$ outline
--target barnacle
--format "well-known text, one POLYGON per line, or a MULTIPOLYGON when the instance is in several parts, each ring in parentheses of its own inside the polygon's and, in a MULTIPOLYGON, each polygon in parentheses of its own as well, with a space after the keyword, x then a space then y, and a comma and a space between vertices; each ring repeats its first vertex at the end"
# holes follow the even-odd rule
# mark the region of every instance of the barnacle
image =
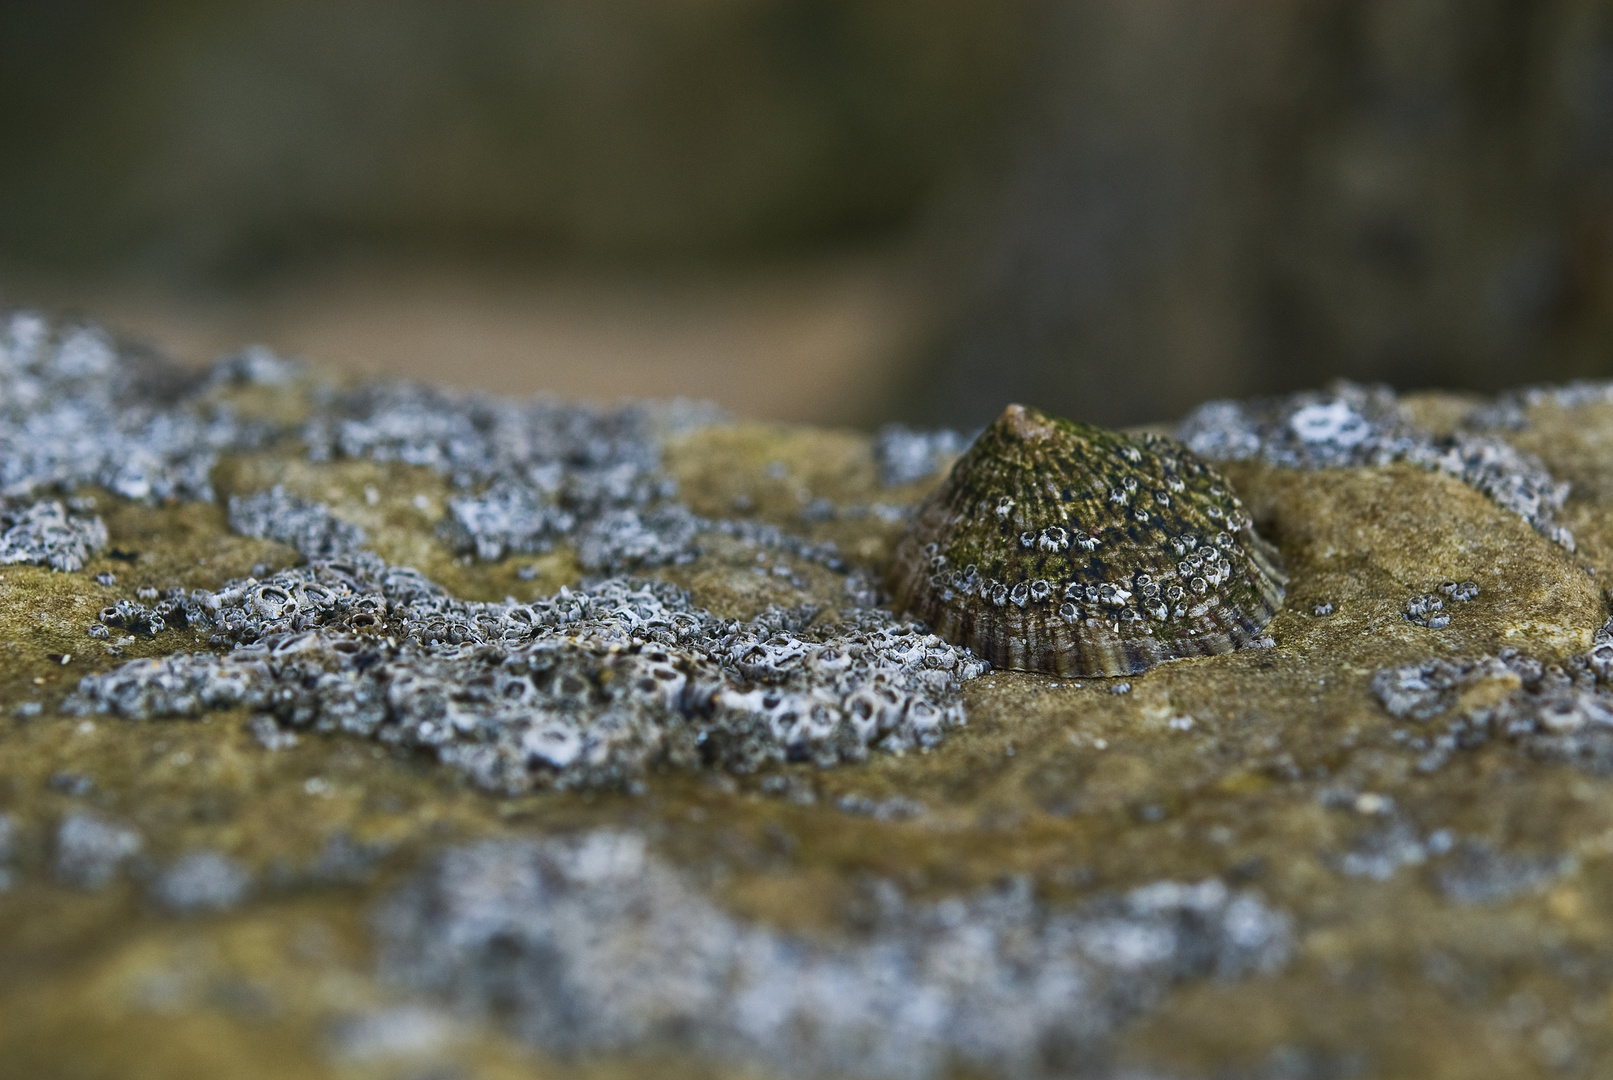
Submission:
POLYGON ((1202 405, 1179 424, 1175 434, 1195 452, 1215 462, 1256 458, 1284 468, 1319 469, 1404 462, 1456 478, 1523 519, 1542 535, 1572 552, 1576 548, 1572 532, 1555 518, 1569 495, 1569 484, 1554 477, 1539 460, 1483 429, 1523 425, 1522 404, 1551 400, 1565 406, 1606 399, 1607 389, 1600 384, 1581 384, 1549 392, 1538 388, 1504 396, 1494 404, 1475 411, 1467 429, 1440 436, 1417 426, 1388 386, 1362 386, 1340 381, 1324 392, 1306 391, 1282 397, 1243 401, 1213 401, 1202 405))
POLYGON ((1033 409, 1012 404, 975 442, 917 514, 886 572, 895 605, 997 666, 1065 675, 1104 676, 1136 673, 1164 660, 1224 653, 1256 643, 1282 600, 1285 582, 1276 551, 1253 532, 1252 521, 1224 478, 1175 440, 1148 434, 1129 435, 1047 416, 1033 409))

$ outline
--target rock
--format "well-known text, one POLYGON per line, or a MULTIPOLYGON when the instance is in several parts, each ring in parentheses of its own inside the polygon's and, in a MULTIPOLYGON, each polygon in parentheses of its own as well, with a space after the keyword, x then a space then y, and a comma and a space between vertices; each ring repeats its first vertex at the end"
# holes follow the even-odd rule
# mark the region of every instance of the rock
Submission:
POLYGON ((939 478, 949 440, 751 425, 649 403, 612 410, 502 401, 391 384, 318 390, 318 371, 232 360, 207 377, 156 379, 99 337, 11 318, 0 375, 0 474, 72 516, 94 513, 108 534, 77 570, 13 563, 0 574, 0 702, 0 796, 0 969, 30 973, 0 987, 0 1055, 33 1073, 92 1071, 129 1036, 105 1003, 164 1013, 154 1067, 300 1076, 379 1061, 406 1071, 566 1053, 608 1072, 696 1060, 703 1075, 1173 1075, 1529 1075, 1545 1045, 1570 1075, 1613 1067, 1603 973, 1613 960, 1613 633, 1605 590, 1613 574, 1613 397, 1600 385, 1526 390, 1494 400, 1345 388, 1201 410, 1189 429, 1282 557, 1290 581, 1263 648, 1166 661, 1120 679, 996 670, 881 608, 884 562, 939 478), (90 419, 28 449, 11 436, 58 408, 90 419), (111 884, 135 878, 162 912, 209 915, 178 934, 111 884), (141 462, 150 488, 118 488, 115 456, 141 462), (261 378, 276 382, 273 409, 252 409, 261 378))

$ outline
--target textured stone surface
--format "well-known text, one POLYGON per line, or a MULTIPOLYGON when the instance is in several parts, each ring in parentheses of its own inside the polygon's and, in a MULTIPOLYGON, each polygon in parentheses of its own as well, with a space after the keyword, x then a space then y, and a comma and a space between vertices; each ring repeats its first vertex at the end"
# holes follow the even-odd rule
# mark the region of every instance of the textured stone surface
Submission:
POLYGON ((1596 1076, 1613 1066, 1613 637, 1604 587, 1613 575, 1613 409, 1602 386, 1523 392, 1495 401, 1344 389, 1237 408, 1312 437, 1303 460, 1249 446, 1218 461, 1258 530, 1279 548, 1290 582, 1265 648, 1170 662, 1120 680, 961 670, 962 653, 929 645, 899 661, 837 650, 900 625, 879 607, 882 571, 914 508, 935 486, 946 437, 894 454, 859 435, 731 422, 652 405, 616 413, 446 397, 416 388, 343 388, 261 356, 153 395, 131 374, 120 401, 53 372, 71 332, 30 344, 36 409, 107 408, 107 438, 137 450, 209 415, 213 442, 151 459, 157 489, 122 494, 46 441, 0 463, 29 506, 48 499, 107 531, 79 569, 0 566, 0 1054, 26 1075, 123 1076, 132 1054, 155 1076, 747 1076, 762 1072, 881 1076, 1596 1076), (712 675, 738 717, 769 716, 768 694, 834 692, 848 716, 853 676, 951 712, 937 739, 853 742, 770 724, 728 729, 696 708, 638 705, 624 673, 656 648, 712 675), (628 756, 572 785, 529 781, 568 774, 511 748, 557 717, 588 731, 630 717, 633 732, 749 731, 738 744, 628 756), (1350 446, 1366 400, 1401 449, 1483 438, 1502 447, 1478 473, 1407 452, 1358 459, 1350 446), (587 687, 529 681, 531 698, 499 700, 486 674, 537 652, 587 687), (538 536, 549 546, 465 541, 484 518, 453 510, 499 486, 524 493, 487 537, 538 536), (1550 522, 1509 503, 1520 476, 1551 497, 1550 522), (478 787, 477 752, 527 781, 478 787), (725 636, 760 648, 725 657, 712 650, 725 636), (200 452, 214 456, 202 483, 185 471, 200 452), (653 600, 670 626, 643 626, 653 600))

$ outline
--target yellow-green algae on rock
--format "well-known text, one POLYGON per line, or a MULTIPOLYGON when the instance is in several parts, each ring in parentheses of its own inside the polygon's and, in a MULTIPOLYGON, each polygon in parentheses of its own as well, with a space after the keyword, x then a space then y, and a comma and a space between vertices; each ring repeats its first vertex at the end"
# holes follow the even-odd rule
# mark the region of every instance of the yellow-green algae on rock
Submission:
MULTIPOLYGON (((828 767, 783 763, 752 773, 652 769, 636 794, 612 788, 491 796, 418 750, 284 726, 270 751, 249 709, 144 723, 61 711, 79 678, 139 657, 211 648, 196 629, 88 638, 96 612, 143 589, 209 589, 299 563, 293 546, 232 534, 223 502, 277 485, 363 528, 388 561, 412 563, 459 596, 527 600, 581 584, 571 545, 468 562, 437 529, 458 488, 431 463, 309 460, 297 439, 224 455, 210 472, 219 502, 140 500, 87 488, 110 537, 82 571, 0 567, 0 813, 5 814, 0 901, 0 1057, 23 1076, 398 1076, 445 1068, 466 1076, 755 1075, 744 1037, 708 1042, 730 1007, 705 968, 674 964, 721 951, 696 928, 717 925, 763 958, 739 981, 811 975, 823 989, 856 989, 874 954, 929 960, 865 1008, 968 988, 981 1016, 1063 1000, 1008 980, 969 984, 1009 958, 1030 974, 1081 973, 1097 991, 1055 1023, 1023 1029, 1019 1057, 967 1056, 994 1043, 960 1023, 950 1042, 887 1012, 861 1031, 904 1055, 833 1057, 808 1039, 795 1067, 884 1076, 956 1055, 959 1074, 1591 1076, 1613 1063, 1613 793, 1592 710, 1603 691, 1588 661, 1605 620, 1613 503, 1594 480, 1613 438, 1605 399, 1544 396, 1484 435, 1530 451, 1574 486, 1556 514, 1579 541, 1574 553, 1487 493, 1415 457, 1314 468, 1249 456, 1219 465, 1286 564, 1289 595, 1267 628, 1274 647, 1169 663, 1116 682, 1000 670, 962 683, 967 722, 934 748, 828 767), (532 998, 546 955, 577 976, 633 977, 627 998, 599 998, 579 982, 549 1002, 633 1001, 640 1012, 594 1009, 568 1045, 532 998), (427 949, 479 897, 504 936, 501 954, 427 949), (103 887, 63 873, 64 825, 90 821, 65 839, 101 838, 112 869, 103 887), (1407 599, 1471 579, 1480 589, 1436 631, 1406 618, 1407 599), (1407 672, 1417 704, 1397 716, 1373 688, 1382 672, 1407 672), (222 857, 250 884, 238 895, 195 872, 202 851, 222 857), (566 936, 544 913, 588 915, 611 935, 566 936), (990 946, 942 961, 920 941, 962 942, 960 926, 990 946), (684 991, 652 1008, 635 995, 674 976, 684 991), (608 903, 613 894, 640 906, 626 923, 608 903), (1073 935, 1070 953, 1050 943, 1049 928, 1073 935)), ((882 487, 875 442, 843 433, 704 421, 656 436, 678 500, 703 517, 771 526, 813 544, 834 538, 845 568, 830 569, 814 548, 757 543, 757 532, 711 535, 691 560, 639 568, 732 620, 811 603, 832 623, 849 593, 872 587, 912 508, 940 479, 882 487)), ((1403 411, 1465 423, 1474 402, 1424 396, 1403 411)))

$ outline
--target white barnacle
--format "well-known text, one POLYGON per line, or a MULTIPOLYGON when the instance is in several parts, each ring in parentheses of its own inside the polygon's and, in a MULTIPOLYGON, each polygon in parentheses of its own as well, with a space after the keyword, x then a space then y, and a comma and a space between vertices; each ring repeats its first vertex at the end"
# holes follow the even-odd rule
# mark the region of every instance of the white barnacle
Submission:
POLYGON ((996 508, 996 515, 1001 520, 1005 520, 1013 510, 1015 502, 1010 496, 1004 496, 999 499, 996 508))
POLYGON ((1371 434, 1370 424, 1344 401, 1336 399, 1330 402, 1306 405, 1295 412, 1289 422, 1290 429, 1305 443, 1326 443, 1341 447, 1352 447, 1366 440, 1371 434))
POLYGON ((1098 599, 1106 605, 1119 607, 1124 605, 1131 597, 1132 593, 1124 588, 1110 583, 1105 583, 1098 587, 1098 599))
POLYGON ((252 597, 252 609, 268 620, 277 620, 289 611, 296 610, 296 601, 288 591, 275 585, 263 584, 256 589, 252 597))

